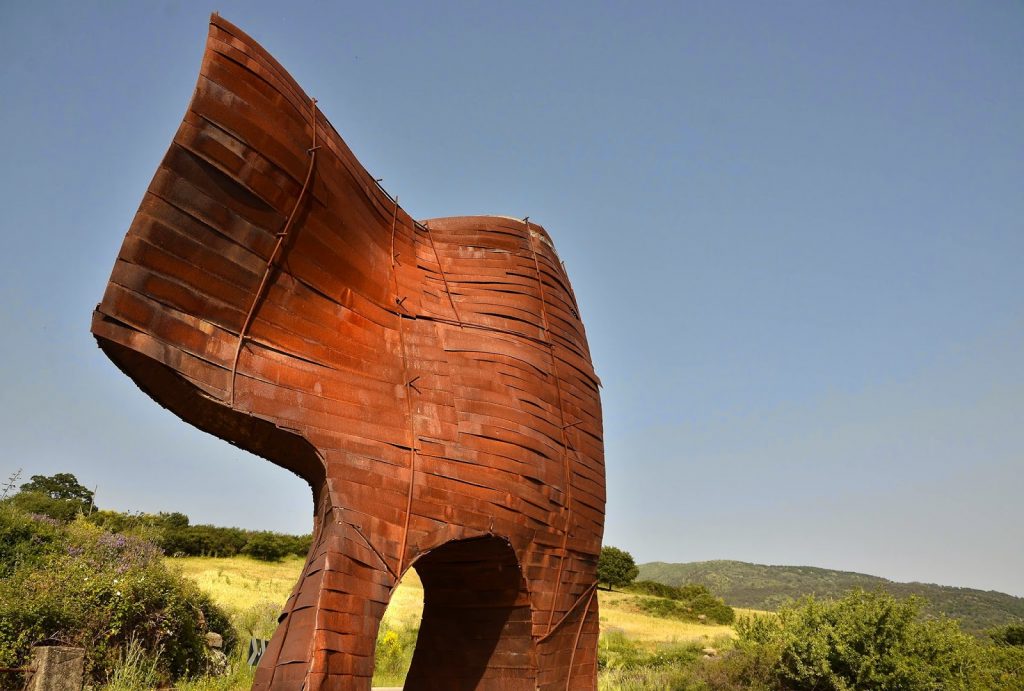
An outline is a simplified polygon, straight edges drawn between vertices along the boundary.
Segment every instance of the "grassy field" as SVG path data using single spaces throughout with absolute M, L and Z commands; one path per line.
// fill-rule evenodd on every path
M 277 625 L 277 618 L 301 572 L 303 560 L 294 556 L 277 563 L 262 562 L 246 557 L 220 558 L 186 558 L 169 559 L 172 566 L 194 581 L 228 611 L 241 635 L 269 638 Z M 630 649 L 646 650 L 650 655 L 689 644 L 721 647 L 724 638 L 732 638 L 736 634 L 732 626 L 703 624 L 655 617 L 641 612 L 635 604 L 640 596 L 629 593 L 598 591 L 603 650 L 610 660 L 636 657 Z M 377 649 L 377 665 L 374 678 L 374 687 L 401 687 L 415 647 L 415 632 L 422 616 L 424 591 L 416 572 L 410 569 L 394 594 L 385 614 Z M 662 689 L 671 685 L 671 670 L 618 669 L 613 662 L 600 676 L 601 691 L 621 691 L 627 689 Z M 195 686 L 181 687 L 183 691 L 238 691 L 251 686 L 252 672 L 242 660 L 232 666 L 233 677 L 213 680 Z M 751 616 L 755 611 L 737 609 L 738 617 Z
M 208 557 L 182 557 L 168 560 L 171 565 L 193 580 L 219 604 L 230 610 L 241 611 L 261 600 L 283 606 L 296 582 L 304 562 L 300 557 L 289 557 L 277 563 L 259 561 L 246 557 L 218 558 Z
M 703 624 L 655 617 L 637 611 L 634 604 L 638 596 L 628 593 L 599 591 L 600 619 L 602 632 L 614 630 L 621 631 L 627 638 L 650 646 L 667 643 L 680 643 L 692 641 L 711 641 L 723 637 L 732 637 L 736 634 L 732 625 Z M 756 610 L 742 609 L 736 608 L 737 619 L 765 613 Z
M 170 560 L 182 573 L 195 581 L 219 603 L 237 615 L 263 603 L 270 610 L 283 606 L 298 577 L 303 561 L 296 556 L 277 563 L 262 562 L 247 557 L 217 558 L 188 557 Z M 734 636 L 733 626 L 709 625 L 654 617 L 637 611 L 635 604 L 637 596 L 629 593 L 598 591 L 601 631 L 619 631 L 628 638 L 648 646 L 693 641 L 712 641 L 717 638 Z M 394 628 L 417 626 L 422 613 L 423 588 L 414 570 L 410 570 L 402 581 L 385 614 L 385 621 Z M 755 610 L 736 609 L 739 617 L 757 614 Z

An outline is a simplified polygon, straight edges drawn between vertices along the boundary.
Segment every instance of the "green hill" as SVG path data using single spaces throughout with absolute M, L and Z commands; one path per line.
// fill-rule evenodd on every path
M 822 597 L 839 597 L 852 588 L 874 589 L 880 588 L 898 597 L 920 596 L 927 601 L 925 612 L 934 615 L 942 614 L 960 620 L 964 629 L 976 633 L 989 628 L 1024 619 L 1024 599 L 999 592 L 920 583 L 899 583 L 871 575 L 812 567 L 772 566 L 725 560 L 679 563 L 652 562 L 640 565 L 639 579 L 652 580 L 676 586 L 688 583 L 703 584 L 733 607 L 773 610 L 788 600 L 807 595 Z

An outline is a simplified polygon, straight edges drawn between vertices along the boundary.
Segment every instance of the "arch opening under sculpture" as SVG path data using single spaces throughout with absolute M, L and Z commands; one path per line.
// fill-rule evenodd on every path
M 507 541 L 493 535 L 449 542 L 420 557 L 413 564 L 424 586 L 424 610 L 414 655 L 404 688 L 411 690 L 437 688 L 439 683 L 448 683 L 444 688 L 469 689 L 498 684 L 505 689 L 536 689 L 536 650 L 532 636 L 529 594 L 515 553 Z

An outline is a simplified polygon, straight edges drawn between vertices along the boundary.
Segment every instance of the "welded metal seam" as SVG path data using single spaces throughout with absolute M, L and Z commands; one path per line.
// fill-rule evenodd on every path
M 414 380 L 409 379 L 408 365 L 404 332 L 404 318 L 401 313 L 395 312 L 399 322 L 399 332 L 402 361 L 402 368 L 403 386 L 405 390 L 406 405 L 409 428 L 409 480 L 407 498 L 401 545 L 398 556 L 398 566 L 395 572 L 401 579 L 408 543 L 408 532 L 411 515 L 411 508 L 415 482 L 416 448 L 415 423 L 411 400 L 411 391 L 414 387 Z M 392 221 L 391 244 L 391 272 L 394 285 L 396 304 L 404 309 L 402 302 L 404 298 L 398 298 L 399 285 L 397 276 L 395 248 L 395 239 L 399 206 L 397 194 L 394 200 L 394 211 Z M 396 580 L 395 588 L 399 584 Z
M 277 234 L 277 241 L 269 258 L 263 275 L 240 331 L 232 362 L 229 386 L 228 405 L 233 407 L 238 363 L 240 358 L 240 353 L 265 291 L 271 274 L 281 251 L 288 237 L 297 212 L 306 196 L 315 167 L 317 150 L 321 147 L 317 146 L 317 101 L 314 97 L 311 102 L 312 138 L 312 146 L 307 152 L 310 156 L 310 161 L 306 176 L 299 194 L 282 231 Z
M 428 221 L 420 225 L 426 229 L 428 238 L 443 281 L 444 287 L 457 322 L 461 328 L 463 323 L 457 309 L 447 280 L 445 271 L 433 240 Z
M 575 636 L 566 676 L 566 691 L 568 691 L 572 682 L 572 669 L 584 625 L 585 625 L 587 612 L 589 612 L 589 608 L 597 589 L 597 584 L 595 583 L 591 590 L 590 598 L 588 598 L 587 605 L 582 614 L 580 619 L 580 623 Z

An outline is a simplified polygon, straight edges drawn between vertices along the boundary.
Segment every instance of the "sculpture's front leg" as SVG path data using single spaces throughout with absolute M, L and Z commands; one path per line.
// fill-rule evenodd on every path
M 375 646 L 379 625 L 388 604 L 396 580 L 357 528 L 341 519 L 344 513 L 337 509 L 329 508 L 318 517 L 313 546 L 300 579 L 286 605 L 280 623 L 257 669 L 253 689 L 259 691 L 315 691 L 322 688 L 337 691 L 369 691 L 372 682 Z

